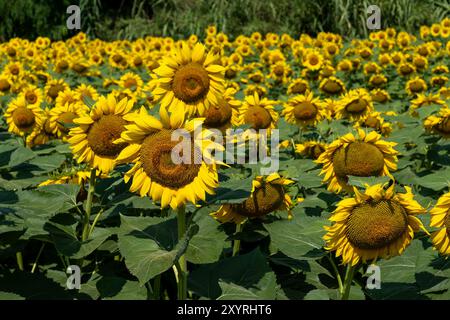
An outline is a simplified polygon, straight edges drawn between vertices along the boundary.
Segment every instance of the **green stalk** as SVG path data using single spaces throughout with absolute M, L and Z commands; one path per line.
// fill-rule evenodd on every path
M 354 274 L 356 268 L 350 264 L 347 267 L 346 274 L 343 286 L 343 290 L 341 295 L 341 299 L 344 300 L 348 300 L 349 295 Z
M 335 272 L 339 287 L 339 291 L 342 296 L 343 288 L 342 279 L 338 269 L 334 261 L 332 256 L 329 254 L 327 256 L 333 268 L 334 272 Z
M 161 284 L 161 273 L 154 278 L 153 291 L 155 301 L 156 300 L 160 300 L 160 296 L 161 296 L 160 292 Z
M 177 264 L 176 264 L 178 272 L 178 300 L 187 300 L 187 264 L 185 254 L 180 256 Z M 180 241 L 184 236 L 186 232 L 186 219 L 185 210 L 184 206 L 177 210 L 178 234 L 178 240 Z
M 90 219 L 92 207 L 93 198 L 95 190 L 96 169 L 94 167 L 91 171 L 90 176 L 88 193 L 86 202 L 85 215 L 82 236 L 82 241 L 86 241 L 88 239 L 90 231 Z
M 19 270 L 24 271 L 23 256 L 21 251 L 17 251 L 19 252 L 16 252 L 16 256 L 17 264 L 19 268 Z
M 45 246 L 45 241 L 41 246 L 39 250 L 36 258 L 34 263 L 32 267 L 31 273 L 35 273 L 34 272 L 38 264 L 38 261 L 42 253 Z
M 240 239 L 235 239 L 233 243 L 233 250 L 232 255 L 233 257 L 238 255 L 240 250 Z M 235 225 L 237 226 L 236 227 L 235 236 L 242 231 L 243 225 L 243 223 L 239 223 Z

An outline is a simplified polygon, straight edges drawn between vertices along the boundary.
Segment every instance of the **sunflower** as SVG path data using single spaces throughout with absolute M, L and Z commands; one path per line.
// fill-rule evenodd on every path
M 378 176 L 387 176 L 391 177 L 391 171 L 397 170 L 397 151 L 393 149 L 396 143 L 381 140 L 381 135 L 373 131 L 367 134 L 362 129 L 358 129 L 358 138 L 351 133 L 345 135 L 332 142 L 315 162 L 323 165 L 320 175 L 325 174 L 323 182 L 328 184 L 327 190 L 338 193 L 343 189 L 350 191 L 352 190 L 348 183 L 348 176 L 357 176 L 361 177 Z
M 4 75 L 0 75 L 0 95 L 3 95 L 8 93 L 12 86 L 12 82 L 11 77 L 8 77 Z
M 133 109 L 133 103 L 125 98 L 118 102 L 112 94 L 106 97 L 100 97 L 93 107 L 89 114 L 85 114 L 82 116 L 73 120 L 73 123 L 79 126 L 70 129 L 68 141 L 72 150 L 74 157 L 78 163 L 85 162 L 90 164 L 93 168 L 97 168 L 103 173 L 107 174 L 115 167 L 115 159 L 119 154 L 127 145 L 126 143 L 114 144 L 113 142 L 118 139 L 128 123 L 123 117 Z
M 407 81 L 405 90 L 410 96 L 414 96 L 427 90 L 427 86 L 425 81 L 419 77 L 417 76 Z
M 73 90 L 77 95 L 77 99 L 80 101 L 83 101 L 85 96 L 95 101 L 97 100 L 99 96 L 97 91 L 93 86 L 82 83 L 77 88 Z
M 327 112 L 319 98 L 314 98 L 312 91 L 308 91 L 303 95 L 298 95 L 290 99 L 284 104 L 284 108 L 282 114 L 285 118 L 288 123 L 295 124 L 304 128 L 308 126 L 314 126 L 324 118 L 327 116 Z
M 319 70 L 322 66 L 324 59 L 322 55 L 318 52 L 313 50 L 308 50 L 310 51 L 307 51 L 302 60 L 302 63 L 304 67 L 311 71 L 315 71 Z
M 391 99 L 388 91 L 382 89 L 376 88 L 378 89 L 373 89 L 370 93 L 371 97 L 374 102 L 380 103 L 384 103 L 390 100 Z
M 42 90 L 36 86 L 32 85 L 28 85 L 30 86 L 25 87 L 21 94 L 25 99 L 29 106 L 30 105 L 40 106 L 43 101 L 44 96 L 43 95 Z
M 402 254 L 414 237 L 414 233 L 421 229 L 427 232 L 422 223 L 415 215 L 427 212 L 415 199 L 410 187 L 405 187 L 406 193 L 396 193 L 393 185 L 385 190 L 385 185 L 378 184 L 371 186 L 367 186 L 363 194 L 354 187 L 354 197 L 345 199 L 339 202 L 335 210 L 329 220 L 333 222 L 333 226 L 326 226 L 327 234 L 323 237 L 326 242 L 326 249 L 330 251 L 336 251 L 336 257 L 342 257 L 343 264 L 349 264 L 353 266 L 361 262 L 373 262 L 380 258 L 387 259 Z
M 67 90 L 69 87 L 66 82 L 62 79 L 52 79 L 48 81 L 47 82 L 44 90 L 47 98 L 47 102 L 51 102 L 55 101 L 58 96 L 59 92 Z
M 207 128 L 215 128 L 220 130 L 224 132 L 232 126 L 237 126 L 239 123 L 239 109 L 241 105 L 241 101 L 235 99 L 234 95 L 237 93 L 237 90 L 233 88 L 227 88 L 224 93 L 222 97 L 218 99 L 218 104 L 210 107 L 203 115 L 205 119 L 203 125 Z
M 338 95 L 346 91 L 344 83 L 338 78 L 333 76 L 327 78 L 325 78 L 321 81 L 319 87 L 321 91 L 327 94 L 332 95 Z
M 433 104 L 440 105 L 445 105 L 445 101 L 440 98 L 440 94 L 439 93 L 435 94 L 431 93 L 427 95 L 425 94 L 418 94 L 416 98 L 412 100 L 411 101 L 410 109 L 413 115 L 417 115 L 417 113 L 416 109 L 426 106 L 433 105 Z
M 291 82 L 288 87 L 287 92 L 288 95 L 295 94 L 304 94 L 307 90 L 311 90 L 310 89 L 308 81 L 301 79 L 296 79 L 292 81 Z
M 327 144 L 323 142 L 319 141 L 310 140 L 300 144 L 296 144 L 295 147 L 295 152 L 305 156 L 308 158 L 312 159 L 317 160 L 322 153 L 326 150 L 327 146 Z
M 124 89 L 127 89 L 138 95 L 139 95 L 142 89 L 143 85 L 143 81 L 140 76 L 132 72 L 128 72 L 123 75 L 120 78 L 118 82 L 119 86 Z
M 219 58 L 210 52 L 205 54 L 205 47 L 201 44 L 197 42 L 192 51 L 184 42 L 181 49 L 174 49 L 174 54 L 164 57 L 161 62 L 161 66 L 153 71 L 159 76 L 158 85 L 153 92 L 156 99 L 161 101 L 161 106 L 164 108 L 169 107 L 169 112 L 185 112 L 189 115 L 198 114 L 203 115 L 210 105 L 216 105 L 219 97 L 223 94 L 224 88 L 224 82 L 223 78 L 224 68 L 216 63 Z
M 373 105 L 372 99 L 368 92 L 364 88 L 360 88 L 351 90 L 340 98 L 336 112 L 336 119 L 340 119 L 343 118 L 353 120 L 358 120 L 374 110 Z
M 426 118 L 424 122 L 424 127 L 429 131 L 440 135 L 446 138 L 450 138 L 450 109 L 448 108 L 441 108 L 441 109 L 438 116 L 434 115 L 432 115 Z
M 252 96 L 255 94 L 256 94 L 260 97 L 267 96 L 267 89 L 265 86 L 261 85 L 252 84 L 248 84 L 245 88 L 244 90 L 244 94 L 247 96 Z
M 78 118 L 89 112 L 89 108 L 83 104 L 79 103 L 71 103 L 67 102 L 63 105 L 58 104 L 50 110 L 49 114 L 48 127 L 53 135 L 65 141 L 70 129 L 70 126 L 74 124 L 74 119 Z
M 433 86 L 437 87 L 441 87 L 445 85 L 448 81 L 450 79 L 446 76 L 442 75 L 440 76 L 433 76 L 430 81 L 430 84 Z
M 43 115 L 43 111 L 38 105 L 34 104 L 32 105 L 28 104 L 26 98 L 23 96 L 19 96 L 10 102 L 8 106 L 4 115 L 8 126 L 8 131 L 18 135 L 23 136 L 32 132 L 38 121 Z
M 388 81 L 386 76 L 382 74 L 373 74 L 369 79 L 369 84 L 373 87 L 382 87 L 386 85 Z
M 430 226 L 438 228 L 440 229 L 431 234 L 431 239 L 435 248 L 443 255 L 448 256 L 450 255 L 450 192 L 441 196 L 438 200 L 434 208 L 430 212 L 431 217 Z
M 49 125 L 50 113 L 49 109 L 44 109 L 41 117 L 37 118 L 36 125 L 31 133 L 27 137 L 26 142 L 27 146 L 32 147 L 44 144 L 53 139 L 57 138 L 52 132 Z
M 182 206 L 188 201 L 195 204 L 200 200 L 204 201 L 206 194 L 214 194 L 214 190 L 218 185 L 218 177 L 216 165 L 210 154 L 207 153 L 205 148 L 214 144 L 208 137 L 208 131 L 201 132 L 202 137 L 194 136 L 202 122 L 199 118 L 186 121 L 184 111 L 170 114 L 161 106 L 160 111 L 160 120 L 148 114 L 143 107 L 137 113 L 124 117 L 131 121 L 115 144 L 129 143 L 127 147 L 123 149 L 117 159 L 118 162 L 133 162 L 134 166 L 125 175 L 125 183 L 132 179 L 130 191 L 138 193 L 142 196 L 148 195 L 155 201 L 161 201 L 161 209 L 169 206 L 174 209 Z M 173 151 L 179 142 L 172 140 L 172 134 L 178 129 L 184 129 L 190 134 L 189 155 L 184 155 L 180 157 L 190 157 L 188 163 L 173 163 Z M 205 162 L 206 158 L 211 161 Z
M 290 209 L 293 205 L 291 198 L 287 193 L 284 187 L 295 182 L 293 181 L 282 177 L 277 173 L 273 173 L 268 176 L 257 176 L 252 182 L 252 190 L 250 195 L 244 202 L 237 204 L 227 204 L 223 205 L 215 212 L 210 215 L 222 223 L 231 222 L 237 224 L 241 224 L 248 219 L 261 218 L 272 212 L 279 211 L 288 211 L 288 219 L 293 218 Z
M 369 114 L 368 114 L 362 118 L 355 124 L 355 128 L 361 128 L 359 127 L 367 128 L 371 128 L 376 131 L 380 133 L 384 136 L 389 136 L 393 129 L 390 123 L 385 122 L 384 118 L 382 117 L 380 112 L 373 112 Z
M 252 95 L 246 96 L 244 101 L 240 109 L 239 120 L 239 124 L 249 124 L 253 130 L 267 129 L 270 133 L 271 129 L 275 128 L 279 117 L 278 113 L 274 110 L 274 106 L 276 103 L 276 101 L 269 100 L 266 98 L 260 98 L 256 92 Z

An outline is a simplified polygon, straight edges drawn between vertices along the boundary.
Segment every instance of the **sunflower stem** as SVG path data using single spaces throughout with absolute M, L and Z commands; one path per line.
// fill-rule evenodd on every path
M 23 256 L 21 251 L 17 251 L 19 252 L 16 252 L 16 256 L 17 264 L 19 268 L 19 270 L 24 271 L 23 258 Z
M 343 287 L 342 280 L 340 273 L 334 261 L 332 256 L 329 254 L 327 256 L 329 260 L 336 275 L 337 281 L 338 281 L 339 291 L 342 296 L 343 291 Z
M 82 241 L 86 241 L 88 239 L 90 232 L 90 219 L 91 211 L 92 207 L 93 197 L 95 190 L 96 169 L 94 167 L 91 171 L 90 176 L 88 193 L 86 203 L 85 213 L 85 217 L 82 236 Z
M 156 300 L 160 300 L 161 292 L 160 294 L 161 282 L 161 273 L 154 278 L 153 291 L 154 299 Z
M 187 265 L 185 253 L 179 257 L 177 266 L 178 272 L 178 300 L 187 300 Z M 182 207 L 178 208 L 177 212 L 178 232 L 178 240 L 180 241 L 184 236 L 186 232 L 186 220 L 185 209 L 183 205 Z
M 356 268 L 350 264 L 348 264 L 347 268 L 344 282 L 343 287 L 343 289 L 341 297 L 342 300 L 348 300 L 350 292 L 351 286 L 353 279 L 354 273 Z
M 240 239 L 235 239 L 233 243 L 233 250 L 232 255 L 233 257 L 238 255 L 240 250 Z M 239 234 L 242 230 L 243 223 L 239 223 L 235 225 L 237 226 L 236 227 L 235 236 Z
M 45 246 L 45 241 L 41 246 L 39 250 L 36 258 L 34 263 L 33 264 L 31 271 L 31 273 L 35 273 L 34 272 L 38 264 L 38 261 L 42 253 Z

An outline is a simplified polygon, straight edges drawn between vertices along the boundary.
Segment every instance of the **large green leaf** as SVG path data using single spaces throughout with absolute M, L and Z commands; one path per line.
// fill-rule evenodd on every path
M 155 276 L 167 270 L 172 267 L 184 248 L 181 242 L 177 244 L 176 221 L 174 218 L 141 217 L 129 217 L 121 215 L 121 225 L 119 231 L 119 250 L 124 257 L 126 265 L 130 272 L 138 278 L 140 284 L 143 285 Z

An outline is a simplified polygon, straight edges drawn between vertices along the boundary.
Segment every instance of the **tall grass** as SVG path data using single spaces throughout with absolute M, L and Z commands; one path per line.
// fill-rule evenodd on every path
M 366 8 L 373 3 L 381 8 L 381 19 L 382 27 L 395 27 L 411 32 L 417 31 L 420 25 L 434 23 L 450 15 L 450 0 L 264 0 L 119 0 L 115 1 L 103 0 L 78 0 L 81 10 L 82 31 L 94 36 L 109 40 L 117 38 L 131 39 L 147 35 L 157 35 L 183 37 L 193 34 L 201 35 L 209 24 L 217 25 L 219 30 L 231 35 L 246 34 L 256 31 L 267 32 L 288 33 L 294 36 L 304 33 L 315 34 L 321 31 L 329 31 L 351 37 L 367 35 L 366 18 Z M 67 16 L 65 9 L 69 4 L 74 4 L 78 1 L 62 0 L 47 1 L 43 0 L 0 0 L 0 37 L 9 38 L 14 36 L 31 37 L 46 35 L 55 38 L 63 38 L 72 34 L 65 29 L 65 20 Z

